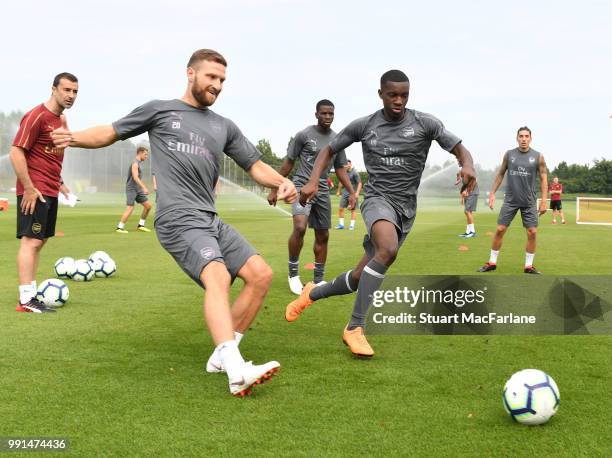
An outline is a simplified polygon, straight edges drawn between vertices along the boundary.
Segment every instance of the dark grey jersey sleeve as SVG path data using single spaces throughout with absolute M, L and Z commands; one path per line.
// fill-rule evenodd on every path
M 333 161 L 334 170 L 336 170 L 339 168 L 344 167 L 347 163 L 347 159 L 345 150 L 344 149 L 335 154 Z
M 333 153 L 336 154 L 343 150 L 354 143 L 362 140 L 364 131 L 368 118 L 367 116 L 353 121 L 338 133 L 329 145 Z
M 246 171 L 248 171 L 255 162 L 261 158 L 261 154 L 253 144 L 247 139 L 236 125 L 232 121 L 228 120 L 228 131 L 227 142 L 224 149 L 225 154 L 234 160 L 240 167 Z
M 153 100 L 135 109 L 126 116 L 112 123 L 112 125 L 119 139 L 122 140 L 136 136 L 148 131 L 151 127 L 158 110 L 156 108 L 158 101 Z
M 298 132 L 291 140 L 288 146 L 287 153 L 287 158 L 294 161 L 298 158 L 304 146 L 304 136 L 302 132 Z
M 441 121 L 432 115 L 426 115 L 425 121 L 431 136 L 431 139 L 436 141 L 440 146 L 443 149 L 450 152 L 457 144 L 461 142 L 461 139 L 451 132 L 447 130 Z

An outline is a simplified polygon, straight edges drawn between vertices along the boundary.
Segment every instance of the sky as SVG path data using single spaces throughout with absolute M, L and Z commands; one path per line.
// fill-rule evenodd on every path
M 67 112 L 70 127 L 75 130 L 115 121 L 148 100 L 180 98 L 186 88 L 185 66 L 193 50 L 212 47 L 228 59 L 227 80 L 213 111 L 234 120 L 250 140 L 269 139 L 276 154 L 283 155 L 290 137 L 314 121 L 315 103 L 324 97 L 332 100 L 336 107 L 335 131 L 339 131 L 352 120 L 372 113 L 382 107 L 377 91 L 381 74 L 393 67 L 404 71 L 412 80 L 408 107 L 435 115 L 460 138 L 481 166 L 495 169 L 505 151 L 516 146 L 516 129 L 525 124 L 533 130 L 533 147 L 543 153 L 551 170 L 560 162 L 587 164 L 598 158 L 612 159 L 612 37 L 610 33 L 611 1 L 468 1 L 356 1 L 310 0 L 136 1 L 123 0 L 50 2 L 25 0 L 2 3 L 0 95 L 0 111 L 27 110 L 48 98 L 53 75 L 66 70 L 79 77 L 80 92 L 74 107 Z M 441 164 L 452 157 L 433 143 L 428 163 Z M 349 158 L 362 170 L 361 147 L 357 144 L 348 149 Z

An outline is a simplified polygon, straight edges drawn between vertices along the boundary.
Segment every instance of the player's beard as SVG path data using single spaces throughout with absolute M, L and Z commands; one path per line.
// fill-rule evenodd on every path
M 193 82 L 191 93 L 192 91 L 192 95 L 199 105 L 203 107 L 208 107 L 212 105 L 216 100 L 216 96 L 214 96 L 208 92 L 208 88 L 200 88 L 198 81 L 196 76 Z M 215 98 L 211 101 L 206 98 L 207 92 L 209 97 L 213 97 Z

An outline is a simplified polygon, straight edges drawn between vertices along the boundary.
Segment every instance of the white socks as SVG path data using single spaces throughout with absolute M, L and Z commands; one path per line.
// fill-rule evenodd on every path
M 525 267 L 533 266 L 533 262 L 535 255 L 535 253 L 530 253 L 526 252 L 525 255 Z
M 145 226 L 145 222 L 147 222 L 143 219 L 140 219 L 139 221 L 139 225 L 141 226 Z
M 494 250 L 491 250 L 490 255 L 489 263 L 492 264 L 496 264 L 498 255 L 499 253 L 499 249 L 498 251 Z
M 350 227 L 352 229 L 354 229 L 355 225 L 355 220 L 353 219 L 351 219 L 350 224 L 349 228 Z
M 221 343 L 217 346 L 215 350 L 219 354 L 222 365 L 226 372 L 230 381 L 237 380 L 242 377 L 242 367 L 245 362 L 238 348 L 238 344 L 235 339 Z
M 468 224 L 466 228 L 466 232 L 469 233 L 475 233 L 475 228 L 474 224 Z
M 117 228 L 122 229 L 124 229 L 125 225 L 126 224 L 120 221 L 117 226 Z
M 31 300 L 36 294 L 36 289 L 34 286 L 36 282 L 35 281 L 31 284 L 25 285 L 19 285 L 19 300 L 21 304 L 25 304 Z
M 340 226 L 344 226 L 345 220 L 344 222 L 344 218 L 339 218 L 339 224 Z

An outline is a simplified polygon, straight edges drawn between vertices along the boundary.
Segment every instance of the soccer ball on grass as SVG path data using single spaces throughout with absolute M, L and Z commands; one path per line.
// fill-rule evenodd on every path
M 505 384 L 503 394 L 504 407 L 514 420 L 520 423 L 530 425 L 537 425 L 545 423 L 556 413 L 560 403 L 560 392 L 554 380 L 543 371 L 535 369 L 526 369 L 515 373 Z
M 42 282 L 39 287 L 37 293 L 37 299 L 44 303 L 45 305 L 53 307 L 62 307 L 67 301 L 69 297 L 69 290 L 67 285 L 60 279 L 51 278 Z

